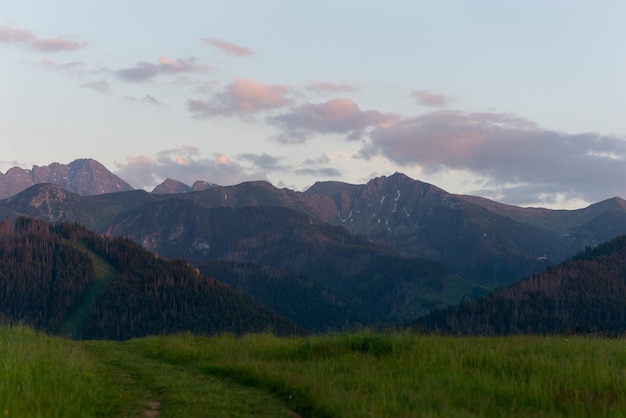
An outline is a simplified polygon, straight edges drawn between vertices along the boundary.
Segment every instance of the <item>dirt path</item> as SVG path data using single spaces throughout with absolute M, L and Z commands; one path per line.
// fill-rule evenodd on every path
M 302 418 L 299 414 L 289 408 L 273 395 L 259 388 L 244 386 L 222 378 L 206 374 L 191 366 L 169 363 L 148 357 L 129 348 L 125 343 L 97 342 L 85 342 L 86 350 L 107 368 L 114 379 L 128 391 L 128 399 L 122 408 L 125 412 L 124 416 L 153 417 L 183 417 L 188 418 L 209 416 L 214 417 L 267 417 Z

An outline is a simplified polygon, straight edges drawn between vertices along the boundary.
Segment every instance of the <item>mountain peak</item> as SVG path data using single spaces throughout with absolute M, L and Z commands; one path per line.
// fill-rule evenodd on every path
M 154 194 L 171 194 L 184 193 L 192 190 L 190 186 L 180 181 L 168 178 L 153 189 L 151 193 Z
M 8 198 L 17 194 L 36 184 L 45 183 L 55 184 L 71 192 L 81 195 L 93 195 L 132 190 L 131 186 L 123 180 L 112 173 L 96 160 L 90 159 L 77 159 L 66 165 L 55 162 L 45 166 L 34 165 L 31 170 L 14 167 L 10 169 L 4 174 L 0 173 L 0 199 Z

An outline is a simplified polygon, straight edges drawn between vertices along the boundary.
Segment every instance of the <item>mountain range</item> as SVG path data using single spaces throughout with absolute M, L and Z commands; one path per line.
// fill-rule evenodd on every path
M 365 235 L 370 241 L 404 256 L 427 258 L 444 264 L 451 270 L 469 280 L 490 288 L 507 285 L 565 259 L 588 246 L 594 246 L 626 232 L 626 201 L 616 197 L 576 210 L 552 210 L 540 208 L 524 208 L 503 204 L 479 197 L 451 194 L 433 185 L 414 180 L 400 173 L 376 178 L 365 184 L 356 185 L 339 182 L 317 182 L 305 192 L 277 188 L 264 181 L 248 182 L 233 186 L 218 186 L 205 181 L 197 181 L 191 187 L 169 178 L 150 193 L 139 190 L 130 191 L 128 185 L 93 160 L 76 160 L 60 171 L 84 172 L 76 167 L 92 167 L 91 175 L 68 177 L 68 185 L 58 184 L 62 189 L 40 185 L 0 202 L 0 216 L 28 215 L 54 221 L 78 222 L 98 232 L 131 236 L 150 250 L 167 253 L 171 257 L 175 245 L 180 250 L 182 244 L 173 229 L 181 230 L 189 246 L 179 256 L 189 257 L 197 253 L 204 238 L 192 235 L 200 232 L 196 226 L 188 225 L 195 215 L 185 215 L 186 211 L 202 213 L 204 209 L 221 207 L 240 208 L 247 206 L 287 208 L 306 215 L 315 223 L 325 223 L 343 227 L 353 234 Z M 143 216 L 154 217 L 153 211 L 164 213 L 152 230 L 143 224 L 140 231 L 138 222 Z M 79 190 L 115 190 L 108 194 L 75 192 Z M 154 228 L 167 228 L 169 224 L 172 230 L 156 232 Z M 0 187 L 0 195 L 7 194 L 9 189 Z M 91 178 L 92 183 L 71 180 Z
M 92 160 L 78 160 L 69 164 L 75 167 L 92 167 L 92 184 L 84 181 L 81 190 L 96 190 L 92 193 L 75 193 L 77 185 L 70 181 L 67 186 L 40 183 L 0 201 L 0 216 L 14 219 L 24 215 L 49 221 L 78 223 L 98 233 L 129 238 L 161 256 L 187 260 L 200 271 L 270 307 L 304 328 L 317 331 L 349 324 L 408 323 L 431 311 L 481 297 L 493 289 L 507 286 L 565 260 L 587 247 L 592 247 L 626 233 L 626 202 L 619 198 L 609 199 L 579 210 L 555 210 L 510 206 L 479 197 L 451 194 L 433 185 L 414 180 L 401 173 L 376 178 L 359 185 L 337 182 L 317 182 L 304 193 L 278 188 L 262 180 L 225 187 L 198 180 L 192 187 L 169 178 L 150 193 L 142 190 L 114 189 L 124 182 Z M 116 190 L 102 195 L 97 190 Z

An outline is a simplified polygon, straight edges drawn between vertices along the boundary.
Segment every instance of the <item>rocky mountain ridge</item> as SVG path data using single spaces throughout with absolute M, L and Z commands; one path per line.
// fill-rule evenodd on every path
M 33 166 L 31 170 L 18 167 L 11 168 L 4 174 L 0 173 L 0 199 L 8 198 L 21 192 L 36 184 L 45 183 L 56 184 L 71 192 L 84 196 L 110 193 L 121 191 L 128 191 L 133 189 L 130 185 L 107 169 L 100 163 L 92 159 L 77 159 L 68 164 L 52 163 L 47 166 Z
M 503 204 L 479 197 L 451 194 L 433 185 L 412 179 L 400 172 L 390 176 L 382 176 L 359 185 L 333 181 L 316 183 L 304 193 L 277 187 L 265 181 L 247 182 L 232 186 L 221 186 L 197 181 L 192 188 L 178 181 L 169 179 L 150 193 L 139 190 L 88 196 L 68 194 L 49 185 L 35 186 L 11 198 L 0 202 L 0 215 L 24 214 L 54 221 L 78 222 L 99 232 L 129 236 L 153 250 L 164 251 L 177 245 L 177 254 L 192 254 L 203 247 L 202 229 L 196 224 L 199 214 L 207 208 L 242 208 L 247 206 L 286 208 L 307 215 L 311 222 L 341 226 L 405 257 L 421 257 L 441 262 L 463 277 L 490 288 L 500 287 L 559 262 L 587 247 L 599 244 L 626 232 L 626 201 L 616 197 L 579 210 L 553 210 L 538 208 L 524 208 Z M 158 227 L 144 224 L 156 213 L 161 213 Z M 181 242 L 191 244 L 190 248 L 180 248 Z M 172 228 L 166 235 L 162 228 Z

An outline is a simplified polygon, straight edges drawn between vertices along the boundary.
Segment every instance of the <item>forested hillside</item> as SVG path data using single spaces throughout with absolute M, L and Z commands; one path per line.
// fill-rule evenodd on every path
M 496 335 L 518 333 L 534 333 L 545 334 L 574 332 L 619 334 L 626 332 L 626 236 L 621 236 L 595 248 L 586 250 L 559 265 L 549 268 L 540 274 L 528 277 L 508 287 L 495 291 L 481 300 L 466 303 L 458 308 L 449 309 L 431 314 L 420 323 L 427 328 L 457 334 L 481 334 Z
M 129 239 L 104 237 L 76 225 L 64 224 L 51 225 L 31 218 L 20 218 L 15 221 L 0 221 L 0 312 L 11 321 L 20 321 L 47 331 L 56 331 L 79 304 L 93 284 L 96 275 L 92 259 L 94 255 L 103 258 L 116 269 L 117 274 L 106 288 L 90 304 L 84 321 L 83 338 L 125 339 L 139 336 L 187 331 L 204 334 L 227 331 L 235 333 L 273 331 L 280 334 L 302 332 L 302 328 L 267 308 L 226 286 L 201 274 L 182 260 L 170 261 L 150 253 Z
M 0 314 L 10 319 L 23 322 L 45 331 L 54 331 L 64 319 L 79 303 L 89 284 L 93 282 L 95 273 L 93 264 L 86 253 L 58 234 L 46 223 L 28 218 L 19 218 L 14 222 L 6 220 L 0 222 Z

